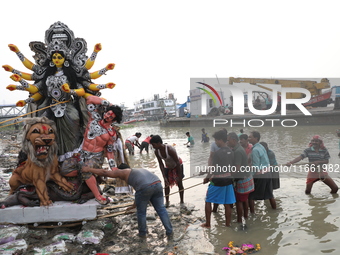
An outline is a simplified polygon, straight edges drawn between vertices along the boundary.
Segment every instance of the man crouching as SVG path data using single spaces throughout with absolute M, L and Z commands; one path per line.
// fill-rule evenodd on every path
M 137 208 L 137 214 L 139 234 L 140 237 L 146 237 L 147 232 L 146 219 L 146 212 L 147 206 L 150 201 L 155 209 L 161 220 L 166 230 L 166 234 L 168 237 L 172 235 L 173 231 L 171 222 L 166 209 L 164 205 L 163 190 L 160 179 L 154 174 L 145 169 L 139 168 L 134 169 L 130 169 L 127 164 L 122 164 L 117 168 L 110 168 L 114 171 L 110 171 L 103 169 L 97 169 L 83 166 L 82 171 L 85 172 L 90 172 L 102 176 L 114 178 L 119 178 L 125 181 L 135 189 L 135 205 Z

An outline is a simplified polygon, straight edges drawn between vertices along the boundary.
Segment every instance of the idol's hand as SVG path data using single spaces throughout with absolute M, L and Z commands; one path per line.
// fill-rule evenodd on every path
M 18 74 L 14 74 L 9 77 L 14 81 L 18 82 L 22 79 Z
M 20 52 L 20 51 L 17 46 L 13 44 L 9 44 L 8 46 L 10 49 L 12 51 L 16 53 Z
M 98 52 L 102 50 L 102 47 L 100 43 L 99 43 L 97 44 L 96 44 L 94 48 L 94 52 L 98 53 Z
M 6 71 L 11 72 L 15 69 L 13 68 L 9 65 L 4 65 L 2 66 L 5 70 Z
M 70 87 L 69 87 L 68 83 L 64 83 L 61 88 L 62 88 L 63 91 L 67 93 L 70 93 L 71 91 Z
M 111 63 L 107 65 L 106 68 L 108 70 L 113 70 L 115 66 L 115 64 Z
M 115 84 L 113 83 L 107 83 L 106 86 L 106 88 L 113 89 L 115 86 Z
M 26 101 L 24 100 L 19 100 L 16 104 L 16 106 L 21 107 L 25 106 L 26 105 Z
M 9 85 L 5 88 L 7 89 L 11 91 L 12 91 L 16 90 L 17 86 L 15 85 Z

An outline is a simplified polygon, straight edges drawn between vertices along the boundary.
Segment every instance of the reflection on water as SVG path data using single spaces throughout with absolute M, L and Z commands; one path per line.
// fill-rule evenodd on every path
M 246 222 L 246 228 L 242 229 L 236 222 L 236 212 L 233 212 L 233 222 L 232 227 L 224 227 L 224 208 L 220 207 L 218 212 L 212 215 L 212 228 L 206 231 L 207 236 L 214 245 L 218 254 L 226 254 L 221 249 L 231 241 L 240 244 L 247 242 L 260 243 L 262 248 L 260 254 L 318 254 L 325 253 L 340 254 L 340 249 L 338 243 L 338 233 L 340 225 L 340 204 L 338 196 L 329 194 L 329 189 L 325 184 L 318 182 L 313 186 L 312 195 L 304 195 L 306 172 L 297 172 L 280 176 L 290 178 L 281 178 L 281 188 L 274 191 L 278 209 L 272 210 L 269 203 L 259 200 L 256 205 L 256 215 L 249 218 Z M 338 152 L 338 139 L 335 134 L 336 126 L 304 127 L 299 127 L 292 128 L 272 127 L 264 127 L 256 129 L 261 133 L 261 141 L 267 142 L 270 149 L 274 151 L 279 164 L 284 164 L 301 154 L 308 145 L 310 138 L 316 134 L 321 135 L 331 155 L 330 164 L 339 164 Z M 125 138 L 137 132 L 142 132 L 142 139 L 151 134 L 159 134 L 165 143 L 174 144 L 178 154 L 184 161 L 184 172 L 186 177 L 190 177 L 191 169 L 198 165 L 206 165 L 210 150 L 210 144 L 201 143 L 201 128 L 179 128 L 159 127 L 158 123 L 146 122 L 132 128 L 122 130 L 122 134 Z M 198 210 L 194 213 L 204 218 L 204 202 L 207 185 L 199 185 L 185 191 L 185 202 L 194 204 Z M 148 156 L 144 151 L 142 155 L 136 150 L 135 156 L 129 156 L 130 162 L 133 167 L 144 167 L 161 176 L 157 161 L 151 149 Z M 185 134 L 188 130 L 194 136 L 196 144 L 189 148 L 183 145 L 187 140 Z M 194 177 L 183 182 L 185 188 L 201 183 L 203 177 Z M 213 142 L 212 134 L 220 128 L 204 127 Z M 339 178 L 339 173 L 329 173 L 340 187 Z M 179 203 L 179 196 L 177 194 L 170 197 L 171 203 Z M 239 133 L 239 128 L 227 128 L 229 132 Z M 254 129 L 244 128 L 244 132 L 248 133 Z M 178 191 L 175 186 L 170 192 Z
M 331 201 L 326 198 L 320 198 L 310 197 L 308 205 L 309 203 L 311 213 L 307 218 L 306 216 L 306 221 L 301 223 L 301 226 L 304 227 L 306 222 L 307 224 L 309 232 L 317 238 L 320 239 L 324 237 L 329 233 L 327 232 L 333 232 L 338 230 L 338 227 L 329 222 L 326 221 L 326 218 L 331 215 L 329 214 L 331 213 L 328 208 L 333 202 L 334 204 L 334 200 Z

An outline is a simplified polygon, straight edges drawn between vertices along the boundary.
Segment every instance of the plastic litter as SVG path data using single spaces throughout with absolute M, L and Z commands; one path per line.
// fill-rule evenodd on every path
M 64 253 L 68 251 L 67 250 L 65 242 L 62 239 L 61 241 L 54 243 L 50 245 L 46 246 L 42 248 L 34 248 L 35 253 L 33 254 L 38 255 L 51 255 L 66 254 Z
M 16 253 L 14 252 L 25 251 L 26 251 L 27 247 L 28 247 L 26 241 L 22 239 L 18 239 L 18 240 L 11 241 L 6 243 L 2 245 L 0 245 L 0 254 L 5 255 L 11 255 Z
M 3 244 L 10 242 L 15 240 L 17 236 L 20 232 L 20 227 L 18 226 L 9 226 L 11 227 L 2 226 L 2 228 L 0 230 L 0 245 Z
M 100 230 L 82 230 L 76 237 L 77 241 L 82 244 L 99 244 L 104 236 L 104 232 Z
M 75 235 L 74 235 L 70 233 L 61 233 L 53 237 L 52 241 L 56 242 L 59 241 L 64 240 L 66 242 L 72 242 L 76 239 Z

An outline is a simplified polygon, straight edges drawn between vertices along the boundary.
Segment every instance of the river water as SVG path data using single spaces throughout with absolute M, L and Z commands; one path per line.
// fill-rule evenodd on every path
M 256 214 L 250 216 L 246 223 L 246 228 L 242 229 L 236 221 L 236 212 L 234 208 L 231 227 L 224 227 L 224 208 L 220 207 L 218 212 L 212 215 L 212 229 L 205 229 L 206 236 L 215 247 L 215 251 L 220 254 L 226 254 L 222 249 L 231 241 L 240 245 L 247 242 L 261 245 L 261 254 L 340 254 L 340 247 L 338 243 L 338 236 L 340 224 L 340 200 L 337 194 L 333 195 L 329 193 L 329 188 L 321 182 L 315 183 L 311 195 L 304 195 L 306 176 L 303 167 L 299 165 L 295 170 L 288 173 L 281 173 L 281 188 L 273 192 L 277 203 L 277 210 L 272 210 L 268 201 L 256 201 Z M 283 164 L 300 155 L 307 146 L 312 136 L 317 134 L 322 136 L 331 156 L 330 165 L 335 170 L 329 174 L 340 187 L 339 176 L 338 138 L 335 132 L 338 126 L 298 126 L 293 128 L 277 127 L 262 127 L 255 129 L 261 133 L 261 141 L 267 142 L 270 149 L 274 151 L 279 164 Z M 121 130 L 124 139 L 138 131 L 142 133 L 141 141 L 149 134 L 158 134 L 163 138 L 163 142 L 174 145 L 179 156 L 183 159 L 185 177 L 191 176 L 194 172 L 195 166 L 206 165 L 210 150 L 210 143 L 214 140 L 211 136 L 218 128 L 204 127 L 211 138 L 209 144 L 201 144 L 201 128 L 182 128 L 162 127 L 156 122 L 144 122 L 132 127 Z M 185 191 L 185 202 L 194 204 L 197 210 L 195 214 L 204 219 L 204 202 L 207 186 L 202 184 L 191 188 Z M 160 172 L 157 160 L 152 150 L 148 155 L 144 152 L 140 155 L 137 149 L 135 155 L 129 157 L 131 166 L 147 168 L 160 176 Z M 185 134 L 189 130 L 195 139 L 196 143 L 193 147 L 187 148 L 184 144 L 187 140 Z M 194 177 L 184 181 L 185 188 L 201 183 L 203 177 Z M 170 202 L 175 204 L 179 203 L 179 193 L 170 196 Z M 227 128 L 229 132 L 239 133 L 239 128 Z M 244 127 L 244 133 L 249 134 L 253 129 Z M 177 187 L 171 188 L 171 193 L 177 191 Z

